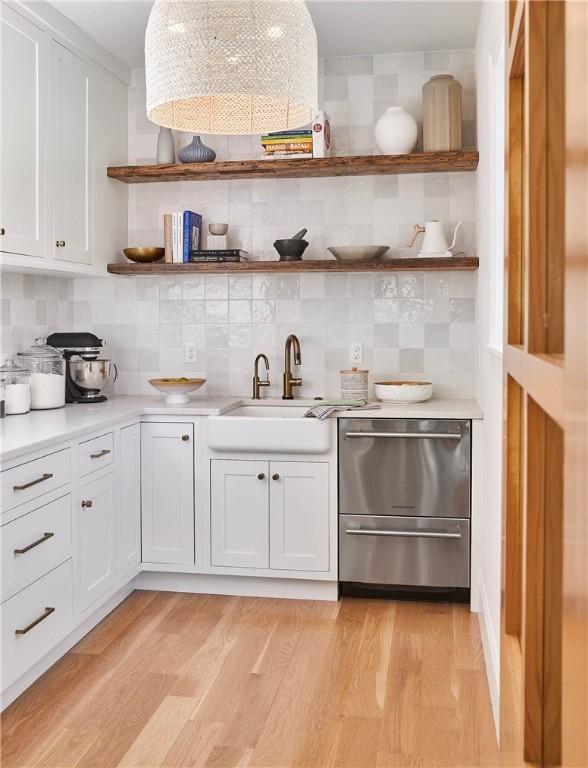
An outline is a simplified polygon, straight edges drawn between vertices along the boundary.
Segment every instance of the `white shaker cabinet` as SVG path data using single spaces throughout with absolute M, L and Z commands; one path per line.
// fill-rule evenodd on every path
M 210 461 L 211 471 L 210 529 L 211 533 L 211 565 L 215 566 L 320 572 L 329 570 L 329 465 L 324 462 L 248 460 L 214 460 Z
M 92 264 L 93 226 L 93 186 L 95 141 L 92 135 L 93 117 L 90 110 L 95 101 L 91 90 L 94 86 L 90 65 L 53 40 L 51 46 L 51 66 L 53 87 L 52 102 L 52 125 L 51 172 L 53 193 L 51 197 L 52 215 L 52 235 L 53 257 L 58 260 L 86 264 Z
M 79 572 L 80 608 L 82 612 L 88 608 L 114 585 L 116 577 L 115 568 L 115 534 L 114 529 L 115 507 L 115 474 L 111 472 L 81 485 L 79 503 L 77 511 L 79 536 Z
M 27 257 L 40 257 L 44 256 L 45 224 L 45 189 L 48 91 L 47 44 L 46 34 L 3 3 L 0 6 L 1 37 L 0 42 L 2 89 L 0 161 L 0 197 L 1 201 L 0 224 L 0 250 Z
M 150 563 L 194 564 L 194 426 L 190 423 L 142 423 L 141 428 L 141 480 L 142 512 L 142 561 Z
M 211 460 L 211 565 L 218 566 L 269 568 L 269 493 L 268 462 L 251 460 Z
M 119 435 L 117 504 L 116 521 L 116 553 L 117 575 L 120 579 L 138 566 L 141 561 L 141 487 L 140 464 L 140 425 L 136 424 L 121 429 Z
M 329 468 L 327 463 L 278 461 L 270 463 L 270 568 L 275 569 L 310 571 L 329 571 Z

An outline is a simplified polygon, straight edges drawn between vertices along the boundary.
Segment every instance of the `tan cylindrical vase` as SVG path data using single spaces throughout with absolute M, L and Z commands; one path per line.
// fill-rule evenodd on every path
M 423 87 L 423 151 L 427 152 L 438 151 L 449 151 L 462 150 L 462 108 L 461 103 L 462 85 L 450 74 L 440 74 L 432 77 Z

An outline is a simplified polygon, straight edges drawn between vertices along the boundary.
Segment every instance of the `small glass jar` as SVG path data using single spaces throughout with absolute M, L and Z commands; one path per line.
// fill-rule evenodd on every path
M 58 350 L 45 344 L 43 339 L 36 339 L 34 343 L 28 350 L 18 353 L 19 362 L 31 372 L 30 380 L 31 394 L 31 410 L 38 410 L 59 408 L 65 406 L 65 360 Z
M 30 378 L 30 371 L 18 365 L 15 360 L 10 359 L 3 362 L 0 368 L 0 376 L 4 379 L 6 387 L 5 396 L 5 405 L 6 415 L 24 414 L 30 410 L 31 397 Z

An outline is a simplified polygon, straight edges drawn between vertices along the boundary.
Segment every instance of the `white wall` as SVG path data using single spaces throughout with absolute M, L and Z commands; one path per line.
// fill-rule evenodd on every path
M 476 395 L 484 414 L 484 424 L 482 508 L 479 517 L 481 550 L 481 566 L 479 571 L 480 619 L 488 679 L 495 719 L 498 725 L 500 664 L 501 514 L 502 459 L 502 347 L 500 337 L 502 309 L 501 280 L 504 258 L 501 233 L 497 231 L 497 215 L 504 205 L 504 187 L 497 175 L 496 166 L 503 151 L 496 133 L 502 123 L 500 111 L 495 109 L 496 87 L 496 61 L 505 34 L 504 2 L 485 2 L 482 9 L 475 50 L 478 141 L 480 160 L 477 176 L 476 242 L 480 263 L 477 291 L 478 362 L 476 380 Z

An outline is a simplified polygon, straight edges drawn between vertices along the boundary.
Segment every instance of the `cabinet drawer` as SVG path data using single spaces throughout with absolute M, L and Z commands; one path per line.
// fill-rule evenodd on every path
M 8 687 L 46 654 L 71 631 L 73 611 L 72 586 L 72 563 L 70 559 L 3 604 L 0 610 L 2 619 L 2 689 Z
M 3 511 L 6 511 L 23 503 L 36 498 L 71 481 L 71 463 L 70 448 L 62 450 L 3 471 L 1 481 Z
M 470 531 L 469 520 L 391 516 L 339 515 L 339 581 L 389 585 L 398 587 L 415 586 L 421 587 L 466 588 L 470 586 Z
M 2 571 L 1 600 L 5 600 L 35 581 L 71 556 L 71 496 L 68 494 L 23 516 L 0 528 L 1 543 Z
M 113 433 L 111 432 L 94 439 L 79 443 L 78 450 L 78 465 L 79 477 L 82 477 L 96 470 L 113 463 L 114 459 L 114 448 Z

